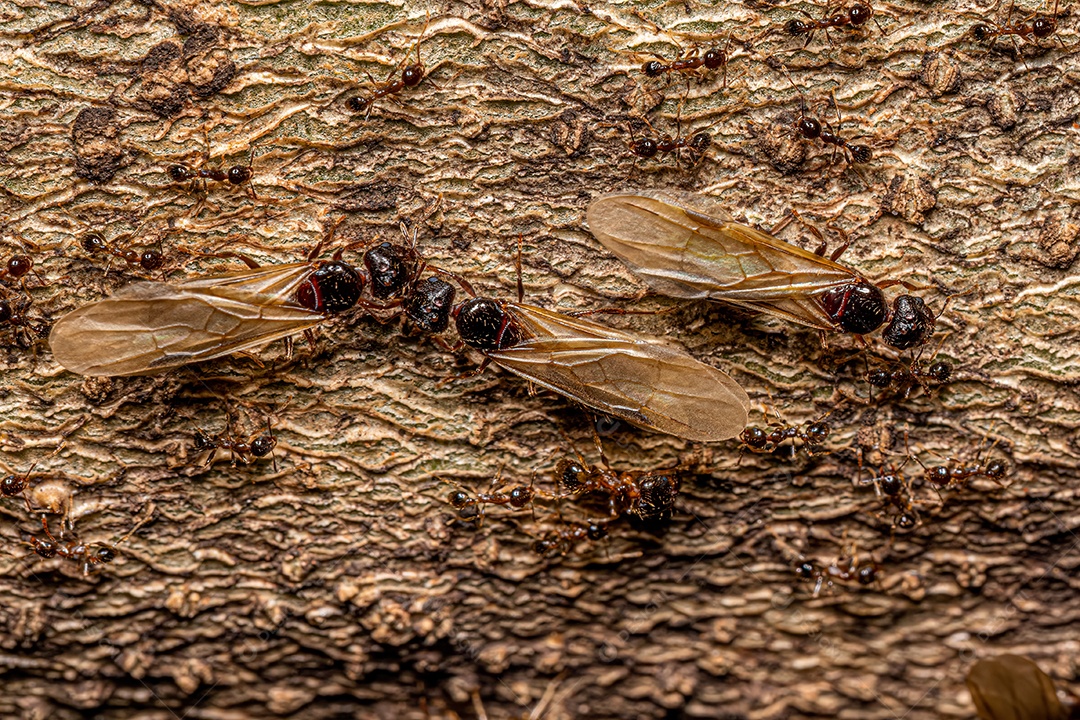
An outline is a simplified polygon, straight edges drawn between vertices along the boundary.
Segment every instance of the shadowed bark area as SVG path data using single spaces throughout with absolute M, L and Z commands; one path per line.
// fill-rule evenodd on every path
M 1078 653 L 1080 296 L 1076 159 L 1078 114 L 1075 18 L 1061 14 L 1058 41 L 975 44 L 968 30 L 980 19 L 1027 23 L 1034 6 L 990 12 L 964 2 L 875 4 L 882 29 L 818 31 L 807 46 L 782 32 L 785 21 L 823 7 L 750 4 L 522 2 L 430 5 L 260 2 L 189 5 L 131 1 L 67 3 L 0 1 L 0 173 L 3 258 L 31 254 L 32 318 L 53 318 L 137 279 L 187 277 L 243 267 L 229 252 L 271 263 L 300 261 L 340 223 L 322 251 L 398 237 L 400 219 L 417 227 L 421 253 L 493 297 L 515 297 L 514 254 L 522 237 L 525 301 L 552 308 L 635 307 L 669 312 L 599 321 L 669 337 L 740 381 L 756 404 L 797 425 L 828 414 L 827 454 L 740 454 L 737 441 L 702 448 L 601 420 L 595 424 L 616 469 L 688 468 L 666 533 L 620 525 L 605 542 L 581 542 L 566 557 L 540 558 L 530 548 L 537 537 L 585 514 L 570 501 L 540 503 L 535 515 L 493 507 L 477 530 L 457 520 L 445 497 L 456 486 L 483 491 L 495 477 L 554 493 L 553 466 L 576 446 L 595 464 L 591 415 L 498 370 L 448 382 L 481 361 L 359 312 L 329 321 L 288 359 L 278 346 L 158 377 L 87 379 L 65 372 L 25 326 L 3 327 L 0 446 L 7 471 L 29 474 L 38 508 L 73 492 L 70 515 L 81 540 L 119 543 L 117 560 L 85 577 L 74 561 L 38 559 L 20 539 L 42 528 L 20 498 L 4 498 L 0 568 L 0 716 L 34 718 L 519 717 L 974 718 L 963 675 L 976 659 L 1008 652 L 1031 657 L 1059 684 L 1076 686 Z M 737 219 L 771 228 L 793 207 L 835 244 L 851 240 L 843 262 L 876 279 L 906 280 L 938 312 L 953 296 L 925 353 L 956 367 L 953 380 L 931 391 L 869 390 L 866 368 L 896 368 L 881 342 L 828 337 L 719 305 L 655 298 L 582 227 L 586 205 L 600 193 L 635 187 L 689 188 L 719 197 Z M 276 456 L 246 465 L 195 451 L 194 432 L 222 433 L 231 411 L 235 436 L 258 436 L 272 420 Z M 873 149 L 873 160 L 853 167 L 824 144 L 795 139 L 802 99 L 780 68 L 784 64 L 805 97 L 806 110 Z M 853 551 L 880 566 L 876 585 L 838 582 L 818 595 L 792 571 L 800 557 L 824 567 Z M 1007 461 L 1008 488 L 982 478 L 938 498 L 911 455 L 925 463 Z M 912 481 L 920 525 L 903 533 L 865 479 L 893 464 Z M 627 143 L 652 130 L 713 136 L 704 158 L 635 159 Z M 647 79 L 642 62 L 713 44 L 729 51 L 725 70 Z M 425 80 L 356 114 L 346 102 L 397 76 L 420 35 Z M 175 163 L 211 168 L 252 167 L 253 187 L 172 182 L 166 169 Z M 153 273 L 79 244 L 93 230 L 117 250 L 161 250 L 166 267 Z M 780 236 L 812 248 L 819 240 L 797 223 Z

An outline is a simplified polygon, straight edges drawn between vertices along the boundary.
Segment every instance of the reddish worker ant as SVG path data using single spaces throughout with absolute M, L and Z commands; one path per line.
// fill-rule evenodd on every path
M 874 562 L 860 565 L 857 554 L 853 552 L 849 558 L 841 558 L 827 566 L 822 566 L 817 563 L 801 558 L 795 567 L 795 574 L 801 579 L 807 581 L 815 581 L 812 598 L 817 598 L 823 588 L 832 588 L 837 581 L 845 583 L 855 580 L 860 585 L 866 586 L 875 583 L 881 570 L 881 566 Z
M 182 163 L 171 165 L 166 169 L 171 180 L 177 183 L 191 182 L 193 186 L 201 179 L 205 190 L 207 180 L 212 180 L 218 182 L 227 182 L 233 186 L 247 185 L 252 199 L 258 199 L 253 184 L 253 151 L 250 151 L 248 166 L 234 165 L 227 169 L 202 167 L 197 169 L 193 169 Z M 207 146 L 206 156 L 206 162 L 209 161 L 209 146 Z
M 557 498 L 570 497 L 601 496 L 606 504 L 609 520 L 615 520 L 624 516 L 630 516 L 646 522 L 665 521 L 669 518 L 681 486 L 678 468 L 654 471 L 627 471 L 619 472 L 611 468 L 599 437 L 594 427 L 594 443 L 600 455 L 602 466 L 591 466 L 575 448 L 576 458 L 563 458 L 557 463 L 554 475 L 557 486 L 563 494 Z
M 786 425 L 779 421 L 768 423 L 768 429 L 752 426 L 746 427 L 739 436 L 745 450 L 757 453 L 775 453 L 783 443 L 790 440 L 793 453 L 797 448 L 796 441 L 801 442 L 801 447 L 809 457 L 822 452 L 821 447 L 830 435 L 831 425 L 825 421 L 832 411 L 818 419 L 797 426 Z M 765 411 L 765 421 L 769 420 Z
M 16 341 L 21 347 L 29 347 L 48 337 L 51 330 L 51 325 L 47 320 L 31 318 L 26 314 L 33 303 L 30 297 L 22 297 L 18 298 L 11 297 L 0 299 L 0 329 L 11 328 Z
M 519 485 L 496 491 L 501 479 L 501 472 L 492 480 L 490 493 L 476 493 L 475 497 L 471 495 L 464 489 L 459 489 L 450 493 L 447 500 L 458 512 L 459 519 L 468 522 L 474 522 L 478 525 L 482 522 L 485 515 L 485 506 L 490 505 L 508 506 L 514 510 L 521 510 L 528 506 L 536 495 L 531 482 L 529 486 Z
M 632 139 L 628 144 L 630 151 L 638 157 L 646 159 L 654 158 L 659 154 L 675 153 L 676 161 L 680 159 L 680 151 L 685 150 L 689 152 L 691 160 L 690 165 L 696 164 L 711 145 L 711 137 L 707 132 L 701 131 L 688 138 L 684 138 L 680 134 L 673 138 L 669 133 L 658 134 L 647 119 L 641 118 L 653 134 Z
M 100 543 L 85 543 L 75 540 L 64 542 L 62 532 L 60 541 L 54 537 L 49 530 L 46 517 L 42 515 L 42 523 L 45 539 L 30 535 L 24 543 L 30 546 L 39 557 L 46 559 L 57 557 L 68 559 L 82 564 L 83 574 L 88 575 L 92 566 L 111 563 L 116 557 L 116 547 Z M 125 541 L 126 537 L 116 543 Z
M 542 538 L 534 542 L 533 549 L 537 554 L 547 557 L 555 555 L 565 555 L 571 551 L 577 543 L 585 541 L 597 541 L 608 536 L 608 522 L 595 521 L 587 523 L 565 523 L 550 532 Z
M 21 476 L 13 473 L 5 476 L 0 481 L 0 493 L 3 497 L 12 498 L 22 495 L 28 511 L 30 511 L 31 507 L 29 499 L 24 492 L 27 488 L 29 484 L 30 476 L 36 466 L 36 464 Z
M 417 63 L 402 67 L 400 79 L 391 80 L 396 69 L 391 72 L 387 80 L 382 83 L 377 82 L 368 75 L 373 87 L 368 95 L 364 96 L 353 97 L 346 101 L 346 107 L 355 112 L 364 112 L 367 119 L 375 102 L 382 98 L 399 93 L 406 88 L 416 87 L 424 79 L 426 70 L 420 56 L 419 47 L 422 39 L 427 30 L 430 19 L 429 15 L 423 29 L 417 38 L 415 45 Z
M 991 20 L 975 24 L 970 31 L 977 43 L 985 43 L 989 41 L 987 52 L 991 51 L 994 44 L 999 37 L 1010 36 L 1017 53 L 1021 52 L 1015 38 L 1018 37 L 1031 44 L 1041 47 L 1040 41 L 1056 34 L 1057 26 L 1058 4 L 1055 0 L 1054 11 L 1050 16 L 1034 13 L 1021 22 L 1014 24 L 1008 23 L 1015 5 L 1011 2 L 1005 24 L 999 24 Z M 1064 49 L 1064 45 L 1059 36 L 1058 40 Z
M 841 10 L 830 15 L 827 6 L 824 15 L 821 19 L 815 19 L 803 10 L 798 11 L 808 18 L 809 22 L 794 18 L 789 20 L 785 25 L 785 31 L 793 37 L 806 36 L 804 47 L 808 46 L 812 39 L 815 32 L 823 29 L 830 44 L 829 28 L 840 28 L 845 27 L 858 28 L 865 24 L 868 20 L 873 19 L 881 32 L 885 34 L 874 15 L 874 11 L 869 4 L 859 3 L 854 3 L 846 9 Z
M 80 238 L 80 244 L 85 251 L 91 255 L 106 254 L 124 261 L 130 265 L 138 265 L 149 273 L 160 269 L 164 264 L 164 257 L 160 251 L 151 248 L 147 248 L 140 251 L 133 248 L 118 248 L 106 241 L 104 237 L 97 233 L 89 233 Z
M 33 270 L 33 259 L 27 255 L 14 255 L 7 260 L 0 272 L 0 283 L 4 283 L 5 280 L 9 278 L 16 280 L 21 280 Z
M 873 484 L 878 498 L 882 500 L 886 508 L 890 507 L 896 510 L 896 514 L 892 518 L 893 526 L 902 530 L 913 530 L 919 523 L 920 519 L 915 509 L 910 484 L 902 473 L 903 468 L 910 459 L 910 455 L 899 467 L 890 466 L 887 473 L 883 468 L 868 481 L 858 480 L 860 485 Z M 862 455 L 860 450 L 860 476 L 862 469 Z
M 271 455 L 277 443 L 273 435 L 272 429 L 269 418 L 267 418 L 267 433 L 259 435 L 253 435 L 245 440 L 238 439 L 231 432 L 233 417 L 230 413 L 225 432 L 214 435 L 210 435 L 198 428 L 194 435 L 194 443 L 196 452 L 200 453 L 210 451 L 203 465 L 208 467 L 213 461 L 218 450 L 229 450 L 232 467 L 236 467 L 237 458 L 246 465 L 250 464 L 256 459 Z M 272 458 L 276 472 L 276 458 Z

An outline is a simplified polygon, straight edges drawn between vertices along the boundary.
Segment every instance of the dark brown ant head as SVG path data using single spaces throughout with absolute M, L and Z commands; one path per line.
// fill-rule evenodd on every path
M 769 434 L 764 429 L 754 426 L 749 426 L 744 429 L 740 435 L 741 441 L 749 447 L 755 449 L 764 449 L 767 445 L 769 441 Z
M 908 512 L 905 512 L 898 515 L 895 522 L 897 527 L 903 530 L 910 530 L 915 528 L 918 524 L 918 518 L 914 515 Z
M 155 271 L 161 268 L 164 264 L 164 257 L 158 250 L 148 249 L 142 252 L 140 256 L 139 264 L 144 270 L 151 271 Z
M 306 278 L 297 290 L 296 299 L 301 306 L 317 312 L 338 313 L 352 308 L 359 300 L 364 287 L 364 281 L 354 268 L 343 262 L 334 260 L 323 264 Z
M 885 342 L 896 349 L 904 350 L 920 346 L 926 343 L 934 333 L 936 318 L 921 298 L 908 295 L 901 295 L 894 300 L 891 319 L 882 336 Z
M 811 445 L 819 445 L 827 440 L 831 430 L 830 426 L 827 422 L 823 421 L 816 421 L 807 426 L 805 433 L 805 441 Z
M 1042 39 L 1049 37 L 1055 33 L 1057 28 L 1056 19 L 1044 16 L 1038 16 L 1033 21 L 1031 26 L 1033 35 L 1037 38 Z
M 471 504 L 475 504 L 475 502 L 465 491 L 457 490 L 450 493 L 447 499 L 450 505 L 459 510 Z
M 410 325 L 427 334 L 437 334 L 447 330 L 456 292 L 451 284 L 438 277 L 429 277 L 410 294 L 405 303 L 405 315 Z
M 811 26 L 805 22 L 796 18 L 792 18 L 785 25 L 785 31 L 792 36 L 800 36 L 811 32 Z
M 649 77 L 657 77 L 661 75 L 664 69 L 664 65 L 660 61 L 652 60 L 643 64 L 641 69 L 644 74 Z
M 815 139 L 821 136 L 822 128 L 818 120 L 812 117 L 802 115 L 797 124 L 797 129 L 800 135 L 806 139 Z
M 10 303 L 6 301 L 0 301 L 0 324 L 7 323 L 11 321 L 16 316 L 16 312 Z
M 194 176 L 191 171 L 187 166 L 181 164 L 177 164 L 168 167 L 167 172 L 170 178 L 175 182 L 183 182 L 192 179 Z
M 813 564 L 807 561 L 805 561 L 796 565 L 795 570 L 796 575 L 801 579 L 805 580 L 809 580 L 814 577 L 815 571 Z
M 632 153 L 639 157 L 646 158 L 654 158 L 659 150 L 659 145 L 656 140 L 649 138 L 641 138 L 631 141 L 630 145 L 630 149 Z
M 703 62 L 706 68 L 711 69 L 717 69 L 723 66 L 726 62 L 727 58 L 725 52 L 715 49 L 709 49 L 703 56 Z
M 556 540 L 548 539 L 541 539 L 534 542 L 533 549 L 536 554 L 543 556 L 549 556 L 558 551 L 559 544 Z
M 927 481 L 940 487 L 946 486 L 950 481 L 952 477 L 949 467 L 942 465 L 938 465 L 925 469 L 925 476 Z
M 873 565 L 862 566 L 858 571 L 858 575 L 857 580 L 860 585 L 869 585 L 875 582 L 877 575 L 877 568 Z
M 227 175 L 228 182 L 233 185 L 240 185 L 249 181 L 252 176 L 252 171 L 249 167 L 241 166 L 234 166 L 229 168 Z
M 872 332 L 883 324 L 888 314 L 888 307 L 884 296 L 879 288 L 864 280 L 827 290 L 821 297 L 821 302 L 828 316 L 846 332 L 860 335 Z
M 366 112 L 371 105 L 371 101 L 369 98 L 361 97 L 352 97 L 345 102 L 348 109 L 354 112 Z
M 608 531 L 606 526 L 598 523 L 590 523 L 586 529 L 586 534 L 589 539 L 595 541 L 607 537 Z
M 404 68 L 402 72 L 402 83 L 407 87 L 414 87 L 421 82 L 425 74 L 424 66 L 419 64 L 414 64 Z
M 993 37 L 994 37 L 994 32 L 986 23 L 978 23 L 972 27 L 970 32 L 975 40 L 980 43 L 985 42 Z
M 853 26 L 859 26 L 867 22 L 873 16 L 873 11 L 871 7 L 857 2 L 848 9 L 848 21 Z
M 680 488 L 679 480 L 671 474 L 643 476 L 638 483 L 639 498 L 636 514 L 644 520 L 665 518 L 671 511 Z
M 0 493 L 5 497 L 14 497 L 22 493 L 27 485 L 27 480 L 25 476 L 9 475 L 3 478 L 0 482 Z
M 252 441 L 250 447 L 250 453 L 256 457 L 264 457 L 271 453 L 276 446 L 276 439 L 269 435 L 261 435 Z
M 399 295 L 411 279 L 411 267 L 402 249 L 388 242 L 384 242 L 367 250 L 363 257 L 363 262 L 370 275 L 372 294 L 377 298 L 383 300 Z
M 84 250 L 92 254 L 106 250 L 108 245 L 106 241 L 101 235 L 94 233 L 89 233 L 81 238 L 80 243 Z
M 863 164 L 871 161 L 873 157 L 872 149 L 867 146 L 859 144 L 848 144 L 846 148 L 850 151 L 853 162 Z
M 38 539 L 33 544 L 34 552 L 39 556 L 46 559 L 53 558 L 57 554 L 58 548 L 58 544 L 50 539 Z
M 868 383 L 875 387 L 882 388 L 886 388 L 892 383 L 892 375 L 889 371 L 882 369 L 876 369 L 868 373 L 866 377 Z
M 497 351 L 517 344 L 521 339 L 521 335 L 513 323 L 513 319 L 506 311 L 500 302 L 485 298 L 473 298 L 455 309 L 455 323 L 460 338 L 467 345 L 479 351 Z
M 33 266 L 33 260 L 27 256 L 17 255 L 9 259 L 7 263 L 7 274 L 15 278 L 23 277 L 31 271 Z
M 895 497 L 899 495 L 903 489 L 903 483 L 899 475 L 889 473 L 878 478 L 878 487 L 884 495 L 891 497 Z
M 555 473 L 557 482 L 569 493 L 573 493 L 580 492 L 584 487 L 588 477 L 588 473 L 585 467 L 578 461 L 567 458 L 562 460 L 557 464 Z
M 533 497 L 534 493 L 532 488 L 525 486 L 518 486 L 511 489 L 509 493 L 509 505 L 515 509 L 522 509 L 527 506 Z
M 710 135 L 705 132 L 699 132 L 692 136 L 688 144 L 689 148 L 694 152 L 698 154 L 702 154 L 710 147 L 712 139 Z
M 939 383 L 947 383 L 951 377 L 952 371 L 952 366 L 948 363 L 941 360 L 930 365 L 926 372 L 927 376 Z
M 1004 461 L 998 460 L 991 460 L 986 466 L 984 470 L 984 474 L 991 479 L 1000 481 L 1002 479 L 1008 474 L 1008 466 Z
M 106 546 L 99 546 L 93 550 L 89 558 L 94 564 L 107 564 L 113 562 L 116 557 L 116 553 L 114 549 Z

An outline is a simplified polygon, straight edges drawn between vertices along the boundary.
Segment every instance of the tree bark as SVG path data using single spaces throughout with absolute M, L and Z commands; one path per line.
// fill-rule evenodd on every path
M 605 451 L 617 470 L 684 466 L 682 491 L 666 533 L 620 525 L 606 542 L 580 543 L 564 557 L 538 558 L 533 540 L 585 512 L 570 502 L 539 501 L 536 514 L 492 508 L 478 529 L 457 520 L 445 497 L 457 484 L 481 492 L 496 478 L 554 493 L 553 466 L 576 447 L 594 464 L 591 415 L 498 369 L 456 380 L 480 361 L 359 313 L 328 322 L 289 359 L 277 347 L 152 378 L 85 379 L 66 372 L 20 327 L 7 329 L 0 406 L 3 464 L 31 477 L 36 504 L 74 492 L 70 516 L 81 540 L 118 543 L 118 559 L 84 577 L 76 562 L 38 559 L 20 540 L 42 529 L 19 498 L 5 499 L 0 594 L 4 718 L 501 717 L 974 718 L 963 676 L 974 660 L 1006 652 L 1029 656 L 1064 687 L 1077 682 L 1080 321 L 1075 155 L 1078 102 L 1074 32 L 1060 19 L 1064 43 L 1001 39 L 987 52 L 967 32 L 978 19 L 1006 15 L 921 4 L 874 6 L 883 29 L 819 31 L 807 44 L 782 32 L 794 9 L 767 5 L 513 3 L 421 5 L 108 3 L 0 4 L 3 102 L 0 124 L 4 256 L 33 255 L 31 316 L 51 319 L 137 279 L 208 274 L 241 267 L 228 251 L 266 263 L 299 262 L 337 226 L 321 257 L 349 244 L 397 239 L 400 219 L 416 226 L 421 253 L 493 297 L 513 298 L 519 237 L 526 301 L 552 308 L 663 308 L 664 314 L 601 318 L 602 322 L 669 337 L 736 378 L 756 402 L 796 425 L 829 414 L 828 454 L 785 456 L 741 453 L 737 441 L 703 448 L 598 420 Z M 738 219 L 769 228 L 795 208 L 834 242 L 852 241 L 842 261 L 876 279 L 909 281 L 940 315 L 938 335 L 923 354 L 954 363 L 954 379 L 931 390 L 869 392 L 865 367 L 895 367 L 879 338 L 828 337 L 720 305 L 656 299 L 583 228 L 585 206 L 600 193 L 635 187 L 692 189 L 720 197 Z M 856 167 L 822 144 L 795 140 L 801 99 L 776 64 L 785 63 L 812 113 L 873 147 L 874 159 Z M 194 431 L 222 432 L 231 411 L 235 436 L 259 435 L 272 420 L 277 455 L 247 465 L 195 452 Z M 658 133 L 709 131 L 714 141 L 703 159 L 636 159 L 626 147 L 646 116 Z M 920 526 L 897 532 L 865 478 L 893 464 L 914 483 Z M 1008 488 L 983 479 L 937 498 L 912 456 L 926 463 L 1008 461 Z M 875 586 L 839 582 L 815 596 L 792 568 L 804 559 L 824 567 L 853 551 L 881 566 Z M 652 79 L 639 72 L 643 61 L 713 44 L 730 51 L 726 71 Z M 206 188 L 173 184 L 165 168 L 180 161 L 194 167 L 252 166 L 254 193 L 211 180 Z M 418 35 L 427 78 L 357 115 L 345 105 L 414 61 Z M 78 239 L 96 230 L 116 248 L 161 248 L 168 265 L 156 274 L 83 249 Z M 813 248 L 819 241 L 797 223 L 780 236 Z M 845 122 L 838 126 L 829 99 L 833 90 Z

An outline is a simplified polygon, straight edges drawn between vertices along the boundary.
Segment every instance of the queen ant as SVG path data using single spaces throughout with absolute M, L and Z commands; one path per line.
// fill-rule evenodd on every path
M 601 466 L 589 465 L 582 455 L 575 450 L 576 459 L 565 458 L 556 463 L 555 478 L 557 485 L 564 494 L 557 497 L 583 497 L 589 495 L 600 495 L 606 502 L 609 519 L 613 521 L 624 516 L 630 516 L 645 522 L 661 522 L 669 519 L 681 485 L 677 469 L 644 472 L 640 471 L 615 471 L 610 466 L 594 427 L 594 441 L 601 457 Z
M 830 15 L 827 5 L 822 19 L 816 19 L 804 11 L 799 10 L 809 21 L 805 21 L 795 18 L 788 20 L 784 27 L 786 32 L 793 37 L 806 36 L 804 48 L 808 46 L 817 30 L 821 30 L 825 32 L 827 40 L 831 43 L 831 38 L 828 32 L 830 28 L 838 28 L 849 27 L 854 29 L 862 26 L 872 18 L 884 36 L 884 31 L 874 16 L 873 8 L 867 3 L 855 3 Z
M 64 541 L 62 531 L 60 540 L 53 536 L 49 530 L 46 516 L 42 514 L 42 525 L 45 537 L 44 539 L 31 535 L 23 542 L 31 547 L 34 553 L 42 558 L 47 559 L 58 557 L 81 563 L 84 576 L 89 574 L 92 567 L 113 562 L 117 555 L 115 545 L 109 545 L 102 543 L 86 543 L 76 540 Z M 115 543 L 122 543 L 131 533 Z
M 277 471 L 276 460 L 272 454 L 277 442 L 273 434 L 269 418 L 267 418 L 267 432 L 263 434 L 254 434 L 246 439 L 238 439 L 232 432 L 234 417 L 230 412 L 228 417 L 226 429 L 221 433 L 211 435 L 197 428 L 193 438 L 196 453 L 209 452 L 203 466 L 210 466 L 219 450 L 229 450 L 232 467 L 235 467 L 238 459 L 247 466 L 255 460 L 271 454 L 275 472 Z
M 1057 31 L 1058 1 L 1055 0 L 1053 12 L 1050 16 L 1034 13 L 1017 24 L 1010 24 L 1009 20 L 1014 9 L 1015 2 L 1010 2 L 1005 24 L 999 24 L 992 20 L 983 21 L 976 24 L 970 30 L 972 37 L 979 43 L 985 43 L 989 41 L 987 52 L 991 51 L 996 40 L 1003 36 L 1009 36 L 1019 56 L 1020 50 L 1019 44 L 1015 41 L 1018 37 L 1029 43 L 1038 47 L 1042 47 L 1040 41 L 1055 35 Z M 1058 36 L 1059 42 L 1064 49 L 1064 44 Z
M 533 485 L 500 486 L 502 475 L 501 471 L 492 481 L 489 493 L 480 492 L 472 496 L 465 489 L 461 488 L 450 493 L 447 500 L 458 512 L 459 519 L 467 522 L 482 523 L 487 505 L 509 506 L 513 510 L 520 510 L 529 506 L 535 496 Z
M 429 15 L 423 29 L 418 36 L 415 45 L 417 63 L 402 67 L 400 79 L 394 80 L 390 79 L 397 70 L 396 67 L 390 74 L 387 80 L 381 83 L 376 81 L 368 73 L 368 77 L 373 87 L 369 95 L 349 98 L 346 102 L 346 107 L 355 112 L 364 112 L 366 121 L 375 102 L 384 97 L 397 94 L 407 88 L 416 87 L 425 77 L 426 69 L 421 59 L 419 48 L 422 39 L 427 30 L 430 20 Z

